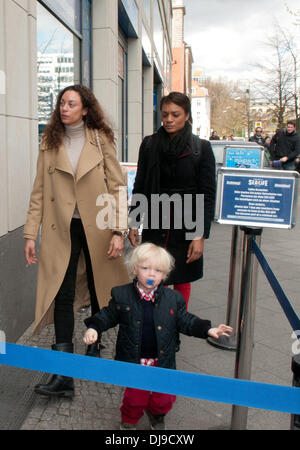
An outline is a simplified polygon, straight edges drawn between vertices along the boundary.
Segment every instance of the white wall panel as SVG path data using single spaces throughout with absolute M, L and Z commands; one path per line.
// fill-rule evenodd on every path
M 6 118 L 0 115 L 0 181 L 0 209 L 1 213 L 0 214 L 0 237 L 4 235 L 8 232 L 8 212 L 7 189 L 7 169 L 6 146 Z
M 7 117 L 7 150 L 8 172 L 8 227 L 10 232 L 24 225 L 29 202 L 29 196 L 31 188 L 30 171 L 31 164 L 30 145 L 30 121 L 21 118 Z
M 29 52 L 28 31 L 28 16 L 26 11 L 21 7 L 17 5 L 13 0 L 5 1 L 5 18 L 6 40 L 6 62 L 7 80 L 7 93 L 6 112 L 8 116 L 23 117 L 30 117 L 28 97 L 32 94 L 28 92 L 29 82 L 29 60 L 28 56 Z M 27 7 L 27 2 L 20 2 L 26 4 Z

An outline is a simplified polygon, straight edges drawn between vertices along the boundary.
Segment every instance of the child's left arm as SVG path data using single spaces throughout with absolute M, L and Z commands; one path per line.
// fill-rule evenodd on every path
M 208 331 L 208 335 L 212 337 L 217 339 L 221 336 L 225 336 L 229 337 L 233 330 L 233 328 L 223 324 L 221 324 L 216 328 L 210 328 Z

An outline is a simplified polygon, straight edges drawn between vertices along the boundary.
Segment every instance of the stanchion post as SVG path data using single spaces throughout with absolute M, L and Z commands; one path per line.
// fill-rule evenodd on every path
M 239 300 L 241 273 L 241 264 L 242 242 L 243 234 L 239 226 L 234 225 L 232 229 L 231 255 L 230 260 L 229 282 L 228 287 L 228 295 L 226 319 L 225 323 L 233 328 L 233 332 L 230 337 L 222 336 L 217 339 L 210 337 L 207 340 L 210 344 L 222 349 L 227 350 L 235 351 L 237 346 L 236 341 L 236 336 Z
M 262 229 L 258 228 L 240 227 L 243 232 L 244 230 L 243 243 L 241 277 L 241 282 L 238 317 L 237 338 L 237 344 L 235 370 L 235 378 L 250 380 L 251 374 L 252 357 L 254 336 L 254 326 L 256 303 L 257 272 L 258 264 L 257 260 L 252 250 L 252 243 L 254 238 L 260 247 Z M 247 426 L 248 407 L 233 405 L 232 412 L 231 430 L 244 430 Z
M 293 356 L 292 361 L 291 367 L 293 374 L 293 386 L 296 387 L 300 388 L 300 354 Z M 291 417 L 291 424 L 290 429 L 293 430 L 299 430 L 300 432 L 300 415 L 296 415 L 292 414 Z

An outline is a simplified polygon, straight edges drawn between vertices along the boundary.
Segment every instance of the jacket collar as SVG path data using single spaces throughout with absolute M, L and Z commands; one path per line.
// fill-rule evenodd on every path
M 89 129 L 86 127 L 85 132 L 86 130 L 86 142 L 82 151 L 80 157 L 78 164 L 76 178 L 77 183 L 81 178 L 95 167 L 101 163 L 104 163 L 103 159 L 103 155 L 100 151 L 97 145 L 93 130 Z
M 76 176 L 76 183 L 86 174 L 95 167 L 103 162 L 103 155 L 100 154 L 93 131 L 86 127 L 85 130 L 86 136 L 86 140 L 79 159 Z M 70 174 L 74 177 L 74 174 L 64 144 L 61 144 L 56 154 L 56 158 L 55 165 L 56 169 L 66 172 Z M 101 143 L 101 137 L 100 140 Z
M 160 285 L 158 285 L 157 289 L 154 294 L 155 298 L 155 302 L 159 299 L 162 291 L 164 287 L 163 281 L 162 283 L 161 281 Z M 137 285 L 137 281 L 136 277 L 133 281 L 134 288 L 139 298 L 140 298 L 140 294 Z

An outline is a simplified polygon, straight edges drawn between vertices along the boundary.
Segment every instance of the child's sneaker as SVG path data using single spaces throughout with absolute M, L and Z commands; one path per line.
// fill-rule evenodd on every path
M 161 414 L 155 415 L 151 414 L 150 412 L 146 410 L 146 414 L 147 414 L 151 425 L 151 429 L 154 430 L 166 430 L 165 422 L 164 420 L 165 414 Z
M 120 426 L 120 430 L 136 430 L 136 428 L 135 424 L 125 423 L 127 422 L 121 422 Z

